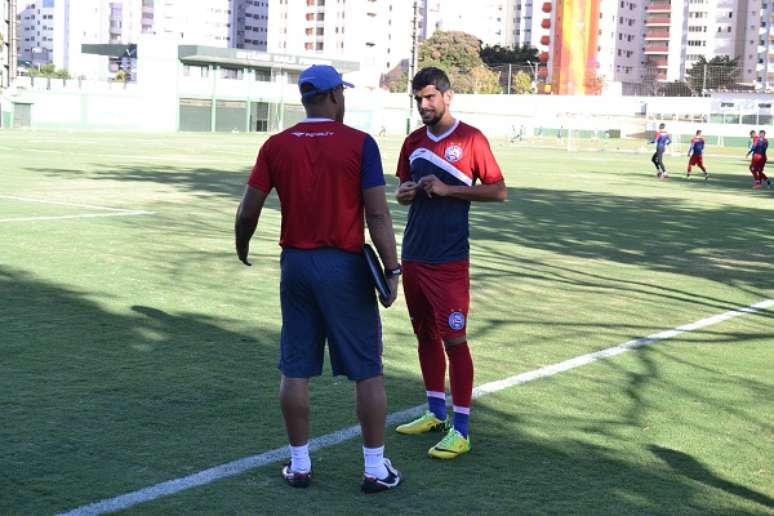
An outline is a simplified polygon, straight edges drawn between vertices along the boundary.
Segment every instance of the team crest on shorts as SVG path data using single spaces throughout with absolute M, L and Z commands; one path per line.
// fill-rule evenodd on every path
M 454 144 L 446 148 L 445 152 L 445 156 L 446 160 L 452 163 L 458 162 L 462 158 L 463 154 L 462 148 L 458 144 Z
M 449 327 L 453 330 L 458 331 L 465 327 L 465 315 L 461 312 L 455 311 L 450 314 L 448 320 Z

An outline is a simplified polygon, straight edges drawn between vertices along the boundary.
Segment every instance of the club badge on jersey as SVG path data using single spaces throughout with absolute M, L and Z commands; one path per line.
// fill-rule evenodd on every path
M 450 162 L 453 163 L 457 162 L 461 159 L 463 155 L 463 150 L 458 144 L 454 144 L 446 148 L 445 153 L 445 159 Z
M 449 327 L 453 330 L 456 331 L 462 330 L 465 326 L 465 315 L 461 312 L 455 311 L 450 314 L 448 320 Z

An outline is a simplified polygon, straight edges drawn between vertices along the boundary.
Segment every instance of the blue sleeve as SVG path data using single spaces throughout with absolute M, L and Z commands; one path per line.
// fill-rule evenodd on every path
M 379 149 L 376 142 L 370 135 L 366 135 L 363 145 L 361 163 L 361 189 L 366 189 L 379 186 L 384 186 L 385 182 L 380 154 Z

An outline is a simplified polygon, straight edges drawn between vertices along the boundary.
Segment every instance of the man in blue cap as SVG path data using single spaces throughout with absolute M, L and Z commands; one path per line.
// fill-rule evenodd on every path
M 281 206 L 281 276 L 280 293 L 282 317 L 280 368 L 281 372 L 280 401 L 290 445 L 291 461 L 281 469 L 284 480 L 293 487 L 308 487 L 312 470 L 309 452 L 309 378 L 321 375 L 326 339 L 334 375 L 345 375 L 356 384 L 357 412 L 362 431 L 365 468 L 361 489 L 370 494 L 398 487 L 402 476 L 383 455 L 386 400 L 383 379 L 381 326 L 374 287 L 363 253 L 365 222 L 382 261 L 391 295 L 381 302 L 388 308 L 395 300 L 401 269 L 397 259 L 395 236 L 385 194 L 385 185 L 379 149 L 371 136 L 343 124 L 345 107 L 343 89 L 352 85 L 345 82 L 332 66 L 316 65 L 302 71 L 298 83 L 307 119 L 268 139 L 261 148 L 238 211 L 235 226 L 237 255 L 248 266 L 249 241 L 254 233 L 264 201 L 271 190 L 276 187 Z

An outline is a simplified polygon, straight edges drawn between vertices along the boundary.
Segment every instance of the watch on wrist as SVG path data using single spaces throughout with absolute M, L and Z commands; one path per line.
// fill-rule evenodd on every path
M 390 269 L 385 269 L 384 273 L 386 278 L 390 278 L 401 275 L 402 273 L 402 269 L 399 263 L 396 268 Z

